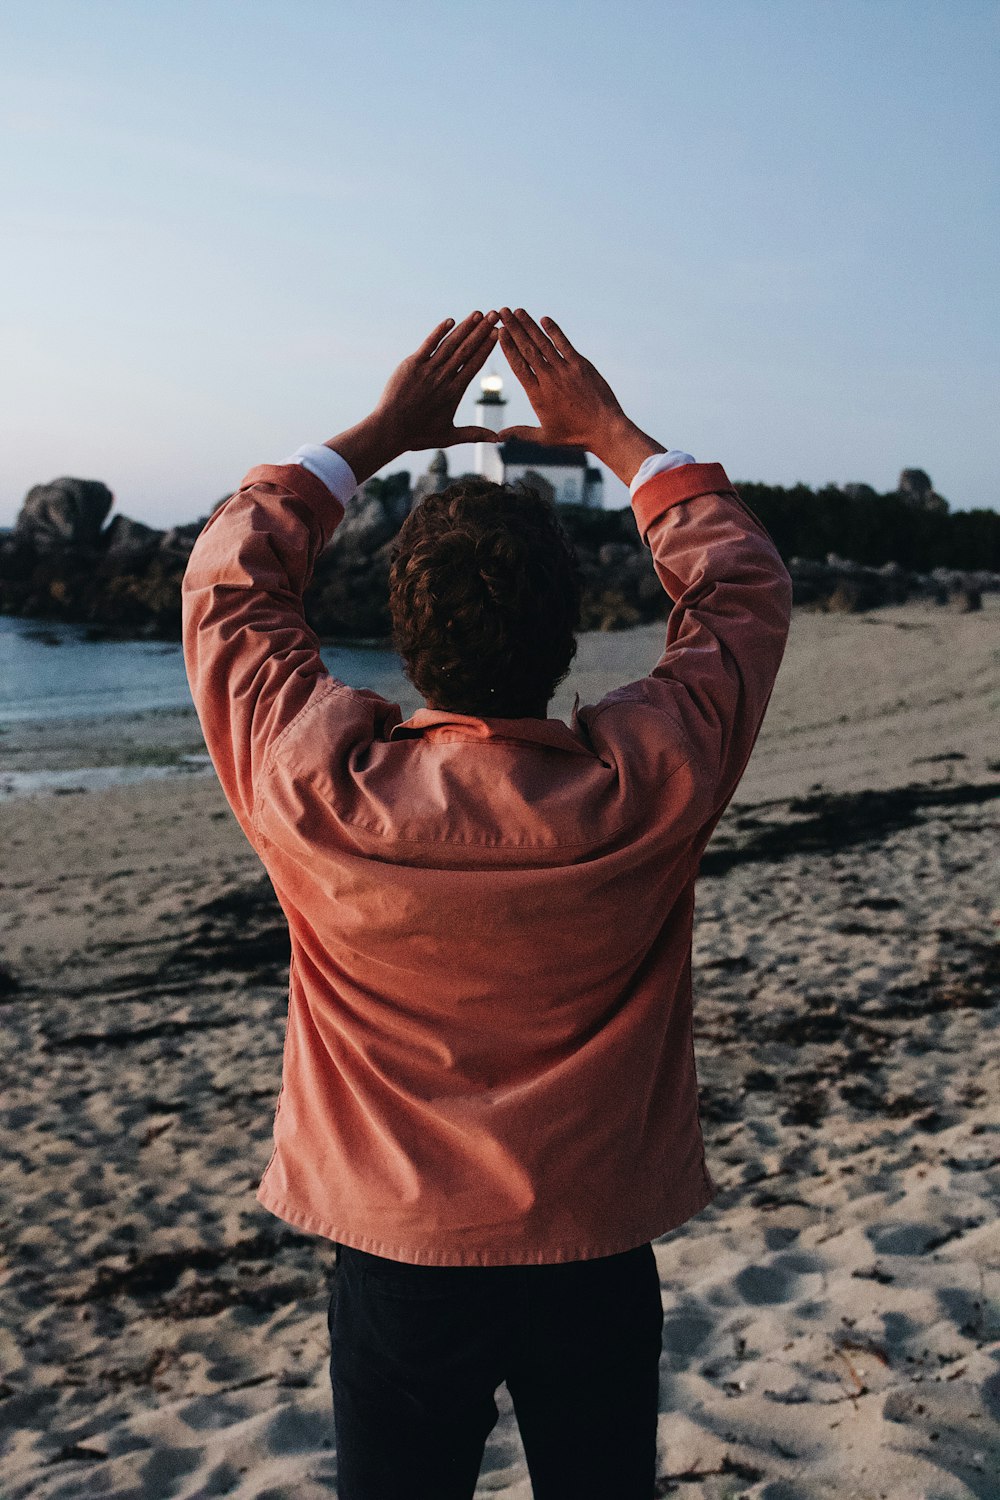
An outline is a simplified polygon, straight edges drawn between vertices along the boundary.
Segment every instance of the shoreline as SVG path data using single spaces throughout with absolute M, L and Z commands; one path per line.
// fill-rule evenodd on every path
M 819 614 L 806 610 L 794 611 L 789 644 L 757 747 L 735 798 L 740 803 L 780 800 L 821 787 L 835 792 L 907 785 L 910 781 L 987 780 L 1000 763 L 996 732 L 1000 716 L 1000 601 L 998 597 L 976 615 L 953 614 L 929 603 L 896 605 L 865 614 Z M 190 773 L 191 758 L 206 752 L 192 704 L 109 713 L 0 722 L 0 787 L 27 786 L 34 773 L 90 773 L 120 767 L 122 781 Z M 663 649 L 664 625 L 654 623 L 619 632 L 582 632 L 568 679 L 557 688 L 548 716 L 569 722 L 576 692 L 583 706 L 651 670 Z M 423 704 L 396 660 L 381 663 L 359 686 L 370 686 L 400 706 L 404 720 Z

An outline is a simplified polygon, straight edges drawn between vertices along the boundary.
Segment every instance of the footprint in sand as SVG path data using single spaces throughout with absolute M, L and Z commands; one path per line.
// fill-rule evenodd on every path
M 671 1371 L 685 1370 L 715 1330 L 715 1321 L 695 1306 L 666 1314 L 663 1327 L 663 1342 L 664 1360 Z
M 267 1423 L 266 1440 L 270 1451 L 285 1454 L 301 1453 L 308 1454 L 320 1449 L 324 1438 L 330 1436 L 331 1418 L 326 1412 L 312 1411 L 291 1405 L 287 1405 L 277 1410 Z
M 927 1222 L 915 1222 L 906 1221 L 889 1224 L 867 1226 L 867 1236 L 878 1253 L 888 1255 L 920 1256 L 932 1241 L 940 1237 L 940 1226 Z

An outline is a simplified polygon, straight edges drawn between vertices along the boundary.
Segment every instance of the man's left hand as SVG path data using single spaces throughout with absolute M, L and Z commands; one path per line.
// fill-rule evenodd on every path
M 401 451 L 448 447 L 461 442 L 496 441 L 495 431 L 475 426 L 454 427 L 455 411 L 471 380 L 485 362 L 496 341 L 499 313 L 493 310 L 485 315 L 475 311 L 452 329 L 450 319 L 438 325 L 416 351 L 399 365 L 389 380 L 373 415 L 382 417 L 390 431 L 397 432 Z
M 413 354 L 404 359 L 391 376 L 374 411 L 358 425 L 326 443 L 348 462 L 359 483 L 402 453 L 480 441 L 497 442 L 497 434 L 491 429 L 475 426 L 454 426 L 455 412 L 473 376 L 481 369 L 496 341 L 499 314 L 493 310 L 485 315 L 475 311 L 454 327 L 451 318 L 439 324 Z

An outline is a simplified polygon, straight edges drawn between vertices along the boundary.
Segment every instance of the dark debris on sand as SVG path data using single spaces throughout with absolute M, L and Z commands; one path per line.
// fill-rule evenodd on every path
M 143 1316 L 178 1322 L 211 1317 L 231 1307 L 243 1307 L 262 1314 L 321 1294 L 330 1274 L 329 1255 L 318 1254 L 315 1240 L 292 1229 L 267 1229 L 228 1244 L 190 1246 L 179 1250 L 141 1254 L 131 1246 L 126 1255 L 126 1264 L 103 1262 L 90 1280 L 57 1291 L 54 1299 L 62 1306 L 89 1306 L 127 1299 L 139 1305 Z
M 899 788 L 846 793 L 816 792 L 802 798 L 767 805 L 774 815 L 771 821 L 762 820 L 759 807 L 745 814 L 737 810 L 732 817 L 732 828 L 724 824 L 701 860 L 700 872 L 703 877 L 721 876 L 735 866 L 747 863 L 780 860 L 798 854 L 828 855 L 853 846 L 881 840 L 893 832 L 921 823 L 928 810 L 978 805 L 1000 798 L 1000 780 L 977 784 L 914 784 Z

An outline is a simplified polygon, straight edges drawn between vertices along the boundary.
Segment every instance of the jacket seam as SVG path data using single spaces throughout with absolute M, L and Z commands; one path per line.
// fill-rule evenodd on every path
M 499 745 L 531 745 L 547 750 L 553 750 L 569 753 L 585 753 L 604 764 L 606 764 L 596 752 L 591 750 L 581 741 L 577 750 L 568 746 L 548 743 L 540 740 L 527 739 L 515 736 L 494 734 L 484 737 L 474 735 L 452 734 L 449 738 L 446 732 L 436 734 L 436 740 L 443 744 L 459 744 L 464 743 L 477 744 L 484 748 Z M 400 743 L 408 739 L 427 739 L 425 732 L 413 735 L 401 736 L 395 743 Z
M 260 798 L 266 784 L 273 772 L 275 759 L 281 746 L 287 737 L 326 697 L 344 685 L 331 680 L 318 689 L 279 733 L 269 748 L 254 792 L 251 819 L 252 826 L 259 832 L 258 821 L 260 806 Z
M 401 835 L 386 834 L 372 825 L 343 818 L 339 821 L 343 828 L 368 833 L 389 843 L 431 849 L 446 847 L 472 849 L 509 850 L 513 853 L 529 850 L 554 850 L 593 847 L 593 839 L 565 840 L 550 844 L 533 844 L 485 843 L 481 841 L 450 839 L 433 840 L 409 838 Z M 665 788 L 677 773 L 694 763 L 686 758 L 671 770 L 659 785 Z M 609 838 L 627 828 L 631 824 L 621 824 L 609 833 Z M 273 843 L 259 828 L 262 837 Z
M 652 708 L 654 712 L 662 714 L 674 727 L 685 741 L 688 737 L 683 725 L 670 709 L 651 703 L 646 699 L 624 700 L 620 699 L 615 702 L 599 705 L 594 713 L 588 715 L 589 722 L 594 722 L 609 710 L 618 707 L 624 702 L 634 702 Z M 667 679 L 658 679 L 647 676 L 643 681 L 664 681 Z M 668 781 L 681 766 L 677 766 L 669 775 Z M 691 765 L 691 759 L 687 758 L 682 764 Z

